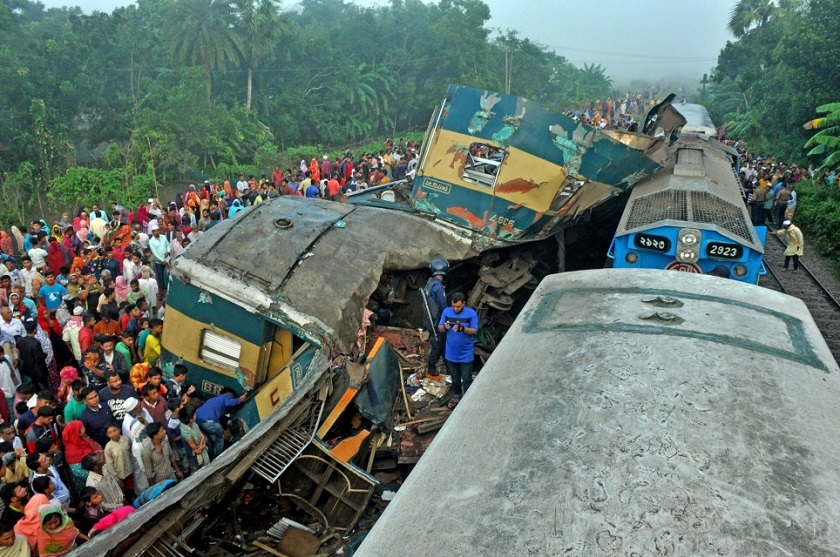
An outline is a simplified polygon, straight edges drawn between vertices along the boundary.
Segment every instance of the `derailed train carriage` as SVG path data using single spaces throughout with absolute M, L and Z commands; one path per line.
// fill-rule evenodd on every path
M 217 225 L 174 262 L 169 290 L 162 362 L 185 364 L 202 397 L 213 396 L 224 386 L 253 391 L 254 396 L 234 412 L 233 427 L 239 436 L 268 416 L 307 374 L 324 372 L 311 364 L 317 351 L 365 359 L 352 351 L 367 307 L 380 323 L 412 328 L 422 327 L 418 289 L 426 282 L 428 261 L 441 256 L 460 266 L 447 290 L 467 292 L 469 304 L 479 312 L 489 347 L 499 339 L 540 277 L 563 266 L 565 246 L 559 233 L 586 218 L 592 210 L 663 166 L 670 137 L 625 132 L 621 137 L 592 128 L 521 98 L 452 85 L 432 118 L 420 155 L 420 163 L 414 184 L 389 189 L 397 202 L 383 201 L 380 188 L 349 199 L 346 205 L 284 197 L 245 211 L 234 220 Z M 650 118 L 671 129 L 685 122 L 665 104 Z
M 751 285 L 705 276 L 647 270 L 605 269 L 554 275 L 544 279 L 475 382 L 360 547 L 356 557 L 564 555 L 574 557 L 666 555 L 707 556 L 829 556 L 838 554 L 840 510 L 840 445 L 835 442 L 840 394 L 838 367 L 804 303 L 798 299 Z

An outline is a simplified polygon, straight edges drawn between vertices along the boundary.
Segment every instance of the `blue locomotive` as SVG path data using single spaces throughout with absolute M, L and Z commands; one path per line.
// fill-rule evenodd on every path
M 755 284 L 766 271 L 763 264 L 764 244 L 767 231 L 765 226 L 753 227 L 733 169 L 730 149 L 704 135 L 683 132 L 671 146 L 673 163 L 652 177 L 637 184 L 632 191 L 608 253 L 615 268 L 651 268 L 716 275 Z

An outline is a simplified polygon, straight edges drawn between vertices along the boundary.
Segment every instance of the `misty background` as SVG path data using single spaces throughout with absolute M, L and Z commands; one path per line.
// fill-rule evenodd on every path
M 653 80 L 666 79 L 672 84 L 684 86 L 690 94 L 705 73 L 711 74 L 721 50 L 733 37 L 727 27 L 729 15 L 738 0 L 726 0 L 651 2 L 617 2 L 613 0 L 564 0 L 553 2 L 541 0 L 484 0 L 492 12 L 488 27 L 501 32 L 515 29 L 521 36 L 549 47 L 577 66 L 600 63 L 617 88 L 629 87 L 632 80 Z M 135 3 L 127 0 L 40 0 L 47 8 L 79 6 L 85 14 L 97 11 L 111 12 L 114 8 Z M 355 4 L 368 7 L 388 4 L 378 0 L 355 0 Z M 298 2 L 286 1 L 281 4 L 281 10 L 292 10 Z

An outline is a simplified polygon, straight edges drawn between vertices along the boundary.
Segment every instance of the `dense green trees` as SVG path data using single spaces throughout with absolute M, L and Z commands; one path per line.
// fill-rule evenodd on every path
M 837 70 L 837 61 L 840 57 L 840 16 L 836 0 L 740 0 L 733 9 L 729 24 L 731 30 L 738 39 L 727 44 L 720 54 L 714 74 L 715 84 L 710 90 L 710 111 L 715 122 L 726 122 L 728 135 L 748 140 L 753 150 L 777 154 L 784 159 L 804 161 L 806 152 L 802 147 L 813 133 L 803 129 L 802 123 L 812 119 L 816 107 L 838 100 L 837 92 L 840 88 L 840 74 Z M 818 166 L 824 161 L 818 158 L 813 161 Z
M 426 126 L 431 111 L 450 82 L 501 90 L 533 98 L 553 108 L 567 108 L 611 94 L 611 83 L 600 66 L 575 67 L 553 51 L 514 33 L 498 34 L 487 26 L 491 14 L 483 0 L 393 0 L 381 7 L 365 8 L 344 0 L 304 0 L 293 8 L 281 10 L 277 0 L 140 0 L 134 5 L 88 16 L 77 9 L 44 9 L 42 4 L 28 0 L 8 0 L 0 5 L 0 191 L 25 184 L 24 192 L 1 211 L 0 218 L 11 218 L 48 202 L 75 200 L 85 191 L 127 200 L 141 197 L 156 184 L 251 163 L 257 151 L 265 157 L 298 144 L 341 144 Z M 94 170 L 72 169 L 77 162 Z

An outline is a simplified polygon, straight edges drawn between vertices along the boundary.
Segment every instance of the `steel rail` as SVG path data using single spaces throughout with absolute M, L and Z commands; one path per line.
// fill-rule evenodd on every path
M 811 278 L 831 301 L 835 306 L 836 308 L 840 309 L 840 302 L 825 286 L 800 258 L 799 265 Z M 787 247 L 787 243 L 776 235 L 772 234 L 781 245 Z M 771 272 L 776 280 L 781 286 L 781 283 L 775 274 Z M 765 267 L 769 268 L 765 260 Z

